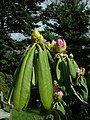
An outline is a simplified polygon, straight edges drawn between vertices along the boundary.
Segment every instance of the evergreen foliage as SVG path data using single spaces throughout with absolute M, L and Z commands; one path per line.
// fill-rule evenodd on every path
M 36 26 L 38 27 L 39 26 L 35 24 L 38 23 L 40 21 L 39 12 L 41 10 L 41 6 L 40 6 L 36 3 L 40 3 L 41 1 L 45 1 L 43 0 L 38 0 L 34 1 L 30 0 L 1 0 L 0 3 L 0 31 L 2 36 L 1 36 L 2 38 L 4 34 L 7 34 L 13 32 L 17 32 L 22 33 L 26 35 L 30 35 L 32 33 L 30 33 L 32 29 Z

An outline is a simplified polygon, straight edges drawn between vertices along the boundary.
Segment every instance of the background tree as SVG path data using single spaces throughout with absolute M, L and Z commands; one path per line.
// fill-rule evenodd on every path
M 3 35 L 7 33 L 7 34 L 13 32 L 17 32 L 22 33 L 26 35 L 30 35 L 31 34 L 31 30 L 36 26 L 37 27 L 39 26 L 35 24 L 38 23 L 40 21 L 39 12 L 41 10 L 41 6 L 37 5 L 41 2 L 45 0 L 33 0 L 35 1 L 29 0 L 1 0 L 0 5 L 0 32 L 4 33 L 3 34 Z M 2 35 L 1 37 L 3 37 Z
M 7 44 L 6 42 L 3 41 L 5 40 L 0 40 L 0 49 L 1 47 L 0 54 L 0 71 L 3 71 L 1 72 L 13 75 L 16 68 L 18 64 L 18 60 L 19 61 L 22 54 L 25 48 L 24 43 L 12 40 L 8 40 Z
M 42 15 L 41 15 L 43 18 L 43 24 L 46 25 L 45 30 L 49 31 L 51 34 L 51 32 L 55 34 L 53 35 L 57 34 L 59 35 L 66 40 L 67 44 L 69 45 L 68 50 L 71 54 L 71 51 L 74 55 L 78 63 L 83 65 L 85 66 L 89 64 L 90 62 L 90 58 L 88 58 L 89 53 L 90 53 L 89 45 L 90 41 L 87 36 L 86 33 L 89 31 L 90 25 L 89 21 L 90 17 L 90 9 L 87 7 L 88 1 L 84 2 L 86 1 L 83 2 L 83 0 L 54 0 L 49 6 L 48 4 L 46 9 L 42 11 Z M 51 19 L 51 23 L 50 21 Z

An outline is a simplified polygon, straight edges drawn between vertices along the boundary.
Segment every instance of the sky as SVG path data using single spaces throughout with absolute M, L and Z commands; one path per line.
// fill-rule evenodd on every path
M 12 39 L 19 41 L 23 40 L 27 38 L 28 38 L 30 37 L 25 37 L 23 34 L 19 33 L 11 33 L 10 35 Z

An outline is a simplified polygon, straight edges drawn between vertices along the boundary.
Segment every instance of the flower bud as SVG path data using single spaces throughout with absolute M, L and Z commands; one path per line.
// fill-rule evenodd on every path
M 85 68 L 79 67 L 81 68 L 77 68 L 76 71 L 78 74 L 79 75 L 84 75 L 85 71 Z
M 85 71 L 85 68 L 80 67 L 82 75 L 84 75 Z
M 44 42 L 44 40 L 43 36 L 39 33 L 37 29 L 35 28 L 32 34 L 31 39 L 35 42 L 40 42 L 38 43 Z
M 64 96 L 63 92 L 56 86 L 52 87 L 54 88 L 55 96 L 55 100 L 57 101 L 61 101 L 63 96 Z
M 64 95 L 62 91 L 61 90 L 57 92 L 56 91 L 56 95 L 60 96 L 61 97 Z
M 73 59 L 73 55 L 72 53 L 68 56 Z
M 54 52 L 60 52 L 60 53 L 65 51 L 66 49 L 66 43 L 64 39 L 59 39 L 55 41 L 54 46 Z

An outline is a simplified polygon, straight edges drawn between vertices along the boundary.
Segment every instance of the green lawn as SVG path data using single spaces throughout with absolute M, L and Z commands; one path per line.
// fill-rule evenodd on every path
M 18 112 L 15 110 L 13 110 L 12 116 L 12 120 L 39 120 L 43 120 L 44 116 L 44 115 L 41 114 L 39 110 L 37 110 L 33 109 L 35 110 L 24 111 Z M 36 118 L 37 119 L 35 119 L 35 118 Z

